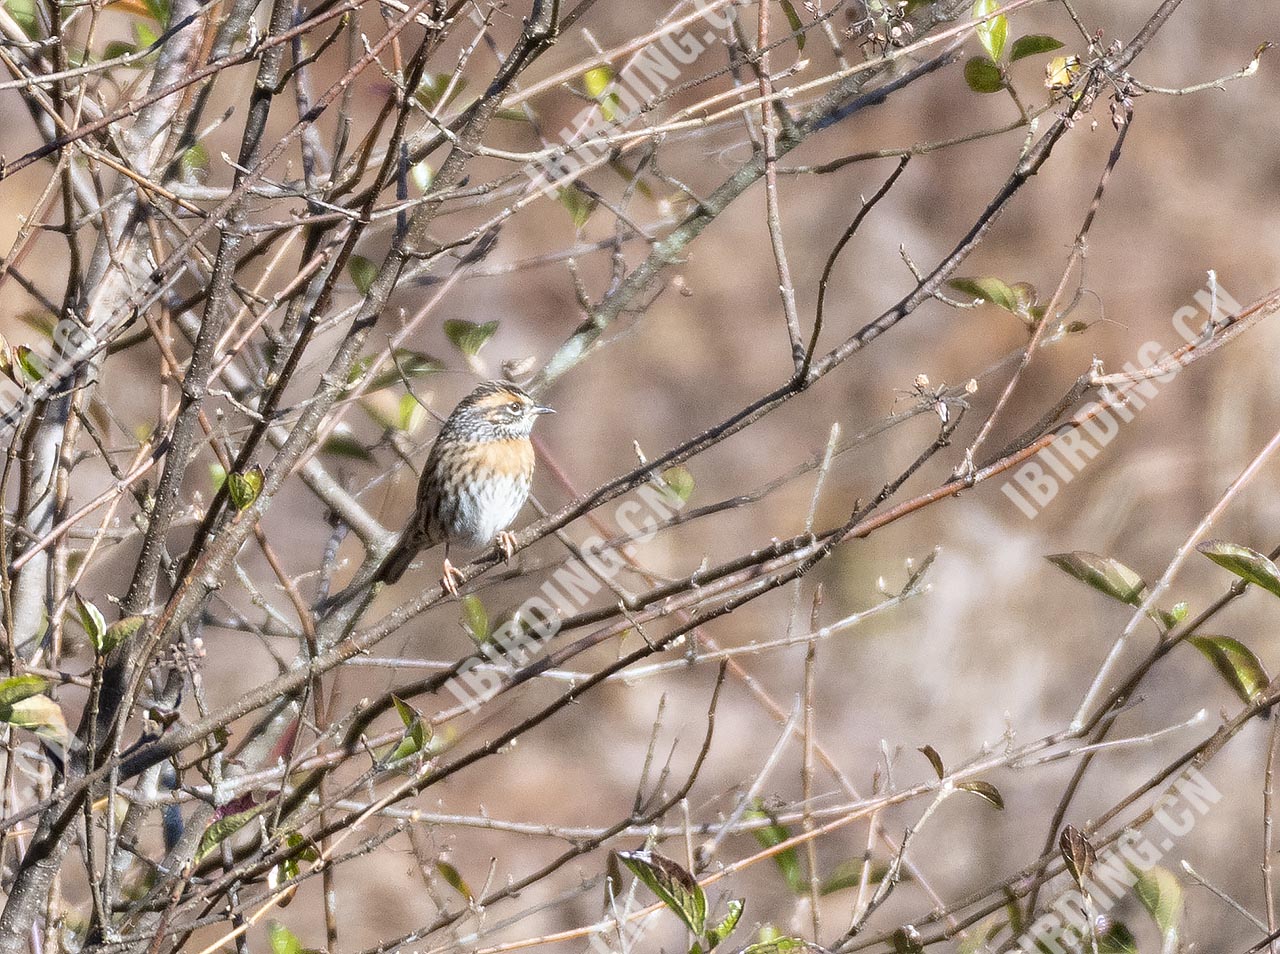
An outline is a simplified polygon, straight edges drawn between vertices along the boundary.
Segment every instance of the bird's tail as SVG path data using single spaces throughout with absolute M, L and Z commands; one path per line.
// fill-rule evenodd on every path
M 371 583 L 383 582 L 391 585 L 398 582 L 426 542 L 419 534 L 406 530 L 372 577 Z
M 371 575 L 363 578 L 358 577 L 339 593 L 331 595 L 317 604 L 315 610 L 317 616 L 327 615 L 335 608 L 345 604 L 353 597 L 368 590 L 372 586 L 379 583 L 392 584 L 398 582 L 421 549 L 431 543 L 409 529 L 404 532 L 388 555 Z

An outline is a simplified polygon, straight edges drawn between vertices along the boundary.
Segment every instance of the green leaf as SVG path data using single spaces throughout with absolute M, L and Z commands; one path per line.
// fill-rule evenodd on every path
M 1134 890 L 1145 909 L 1149 912 L 1166 942 L 1165 950 L 1175 949 L 1184 908 L 1183 890 L 1177 878 L 1166 868 L 1154 866 L 1144 871 L 1133 865 L 1129 865 L 1131 872 L 1137 877 Z
M 397 410 L 397 428 L 406 433 L 414 433 L 425 420 L 427 415 L 426 411 L 413 394 L 407 393 L 400 397 Z
M 961 277 L 950 280 L 948 284 L 950 288 L 974 299 L 996 305 L 1014 314 L 1019 314 L 1019 294 L 1015 289 L 1000 279 L 992 277 L 979 277 L 969 278 Z
M 485 607 L 479 596 L 473 594 L 469 594 L 462 598 L 463 622 L 464 627 L 472 639 L 477 643 L 483 643 L 490 635 L 489 617 Z
M 1187 618 L 1189 611 L 1189 604 L 1185 601 L 1180 601 L 1170 610 L 1159 609 L 1155 611 L 1160 623 L 1166 632 L 1172 630 Z
M 195 858 L 197 862 L 202 860 L 218 847 L 223 841 L 232 836 L 265 810 L 264 804 L 255 806 L 244 811 L 225 816 L 211 823 L 203 834 Z
M 409 380 L 444 370 L 444 364 L 428 354 L 398 347 L 392 354 L 392 364 L 379 372 L 364 390 L 366 394 Z M 372 363 L 372 356 L 367 356 L 361 359 L 362 366 L 353 375 L 349 375 L 349 380 L 353 384 L 365 374 Z
M 595 199 L 590 197 L 575 185 L 572 185 L 558 189 L 558 200 L 569 211 L 576 229 L 583 228 L 598 204 Z
M 180 160 L 181 170 L 188 175 L 209 170 L 210 158 L 207 148 L 197 141 L 182 153 Z
M 675 862 L 652 851 L 640 850 L 618 852 L 618 858 L 669 908 L 674 911 L 695 935 L 702 935 L 705 928 L 707 905 L 704 892 L 692 875 Z
M 1011 889 L 1005 888 L 1004 893 L 1006 900 L 1004 911 L 1007 917 L 1011 935 L 1015 937 L 1019 936 L 1024 932 L 1025 928 L 1023 913 L 1016 896 Z
M 248 509 L 256 501 L 262 489 L 264 476 L 261 466 L 255 465 L 247 471 L 243 473 L 234 472 L 228 475 L 228 494 L 235 509 L 242 512 Z
M 499 324 L 497 320 L 479 324 L 459 319 L 449 319 L 444 322 L 443 329 L 446 336 L 463 354 L 469 357 L 476 356 L 498 329 Z
M 167 26 L 170 21 L 170 4 L 169 0 L 144 0 L 145 5 L 151 16 L 162 26 Z
M 348 272 L 357 290 L 362 296 L 367 295 L 372 284 L 376 277 L 378 269 L 376 264 L 371 260 L 365 257 L 352 255 L 348 261 Z
M 681 504 L 687 503 L 695 489 L 695 483 L 692 473 L 683 465 L 674 465 L 663 472 L 662 478 L 667 494 Z
M 428 748 L 431 740 L 431 734 L 429 728 L 419 719 L 408 727 L 401 739 L 390 752 L 379 753 L 379 757 L 384 766 L 389 766 L 416 755 Z
M 40 381 L 48 372 L 48 367 L 40 356 L 27 346 L 19 346 L 14 349 L 18 364 L 29 379 L 33 381 Z
M 155 46 L 159 41 L 159 33 L 146 23 L 135 21 L 133 25 L 133 31 L 138 49 L 145 49 Z
M 401 719 L 405 728 L 411 727 L 414 723 L 420 719 L 420 714 L 407 703 L 393 694 L 392 699 L 393 705 Z
M 705 938 L 709 951 L 713 949 L 726 939 L 733 931 L 740 919 L 744 909 L 745 899 L 731 899 L 728 903 L 728 913 L 720 922 L 706 931 Z
M 302 945 L 298 938 L 286 927 L 278 921 L 272 920 L 269 925 L 269 941 L 272 954 L 302 954 Z
M 13 19 L 28 37 L 35 38 L 38 30 L 38 23 L 34 0 L 4 0 L 4 5 Z
M 987 20 L 979 25 L 976 31 L 979 39 L 992 61 L 996 62 L 1000 60 L 1007 37 L 1008 29 L 1007 19 L 1003 14 Z M 979 18 L 988 16 L 1000 7 L 998 0 L 975 0 L 974 9 L 974 17 Z
M 108 628 L 104 616 L 92 602 L 85 600 L 77 593 L 76 598 L 77 610 L 80 622 L 95 649 L 100 653 L 104 652 L 102 644 Z
M 18 312 L 15 316 L 20 322 L 34 330 L 41 337 L 47 340 L 51 340 L 60 320 L 51 312 L 36 308 Z M 7 340 L 0 336 L 0 341 L 7 345 Z
M 69 735 L 64 716 L 59 706 L 48 695 L 33 695 L 19 701 L 10 706 L 2 713 L 3 717 L 0 721 L 33 731 L 38 736 L 63 744 L 67 741 Z
M 801 938 L 788 936 L 781 936 L 749 945 L 740 949 L 734 954 L 812 954 L 819 954 L 826 950 Z
M 587 70 L 583 76 L 584 86 L 588 95 L 598 103 L 605 119 L 611 121 L 617 119 L 621 111 L 621 102 L 616 90 L 611 88 L 615 75 L 613 69 L 605 63 Z
M 393 695 L 392 702 L 405 728 L 405 732 L 401 740 L 383 761 L 388 765 L 417 754 L 427 748 L 431 738 L 431 732 L 419 713 L 415 709 L 399 698 Z
M 1124 924 L 1120 922 L 1114 922 L 1109 932 L 1098 940 L 1098 954 L 1139 954 L 1136 939 Z
M 449 73 L 425 75 L 415 94 L 415 99 L 430 111 L 441 105 L 441 100 L 448 89 L 451 77 Z M 465 80 L 459 79 L 443 105 L 447 105 L 465 90 L 467 84 Z
M 1087 551 L 1074 551 L 1047 556 L 1047 560 L 1072 576 L 1114 599 L 1135 607 L 1140 606 L 1145 598 L 1147 591 L 1145 583 L 1136 572 L 1116 560 Z
M 1031 34 L 1016 39 L 1011 48 L 1010 62 L 1031 56 L 1052 51 L 1061 48 L 1064 44 L 1052 36 L 1041 34 Z
M 752 833 L 762 847 L 768 849 L 786 841 L 792 837 L 792 833 L 786 826 L 779 823 L 773 813 L 769 812 L 761 800 L 757 799 L 752 808 L 743 816 L 748 819 L 755 820 L 767 819 L 771 824 L 762 828 L 754 829 Z M 773 855 L 773 860 L 791 891 L 796 894 L 804 894 L 808 888 L 808 882 L 802 870 L 797 850 L 794 846 Z
M 964 69 L 964 78 L 969 87 L 974 91 L 980 93 L 995 93 L 1001 91 L 1004 87 L 1004 81 L 999 67 L 984 57 L 974 57 L 966 62 Z
M 614 71 L 607 65 L 599 65 L 586 71 L 583 76 L 584 86 L 588 96 L 598 100 L 606 91 L 614 78 Z
M 1250 583 L 1257 585 L 1276 596 L 1280 596 L 1280 569 L 1269 557 L 1247 547 L 1223 541 L 1213 540 L 1201 543 L 1196 549 L 1216 563 Z
M 790 0 L 780 0 L 781 5 L 797 44 L 798 50 L 803 52 L 807 38 L 806 34 L 803 30 L 803 23 L 794 6 Z
M 226 480 L 226 471 L 221 464 L 215 461 L 209 465 L 209 470 L 212 488 L 215 493 L 221 489 Z
M 136 48 L 134 44 L 123 41 L 116 40 L 107 43 L 104 49 L 103 56 L 103 60 L 110 60 L 136 52 Z M 128 64 L 126 68 L 137 69 L 143 68 L 144 64 L 141 60 Z
M 338 456 L 356 460 L 371 461 L 375 459 L 372 453 L 348 431 L 335 430 L 331 435 L 322 445 L 321 450 Z
M 615 121 L 622 115 L 622 102 L 620 96 L 615 92 L 611 91 L 601 98 L 599 102 L 602 114 L 606 120 Z
M 7 710 L 20 701 L 45 692 L 51 684 L 42 677 L 32 674 L 25 674 L 6 678 L 0 682 L 0 712 Z
M 854 859 L 840 863 L 830 875 L 820 884 L 819 895 L 825 896 L 844 890 L 861 886 L 864 863 L 862 859 Z M 868 884 L 879 884 L 888 873 L 888 866 L 879 862 L 873 862 L 868 877 Z M 908 879 L 904 872 L 902 880 Z
M 1001 794 L 995 786 L 985 781 L 978 780 L 958 783 L 957 788 L 974 794 L 986 800 L 999 810 L 1003 810 L 1005 806 Z
M 436 862 L 437 870 L 450 886 L 460 893 L 466 900 L 471 900 L 473 895 L 471 890 L 456 868 L 447 861 L 441 859 Z
M 319 860 L 319 853 L 313 843 L 307 840 L 299 833 L 295 831 L 286 835 L 285 842 L 289 849 L 299 849 L 293 856 L 291 860 L 312 863 Z
M 1246 704 L 1252 702 L 1271 682 L 1265 669 L 1254 653 L 1237 640 L 1224 636 L 1189 636 L 1187 640 L 1205 655 Z
M 137 633 L 145 621 L 143 616 L 134 615 L 123 618 L 110 626 L 105 633 L 100 647 L 96 647 L 100 653 L 105 654 L 110 652 L 116 647 Z
M 444 363 L 428 354 L 398 347 L 392 354 L 392 368 L 379 374 L 371 384 L 375 387 L 385 387 L 393 381 L 399 382 L 425 376 L 442 371 L 445 367 Z

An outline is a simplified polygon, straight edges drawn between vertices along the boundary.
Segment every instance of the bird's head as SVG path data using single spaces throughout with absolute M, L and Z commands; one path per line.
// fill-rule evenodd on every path
M 538 404 L 522 388 L 505 381 L 489 381 L 481 384 L 457 406 L 452 416 L 470 427 L 487 433 L 491 439 L 505 439 L 528 436 L 537 418 L 543 414 L 554 413 L 553 409 Z

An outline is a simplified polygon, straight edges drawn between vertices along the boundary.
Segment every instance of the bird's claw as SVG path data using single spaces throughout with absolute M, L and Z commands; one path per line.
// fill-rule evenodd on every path
M 504 555 L 504 559 L 507 563 L 513 558 L 516 544 L 516 539 L 514 534 L 509 531 L 504 530 L 499 532 L 496 536 L 496 541 L 498 547 Z
M 448 558 L 444 558 L 441 583 L 444 590 L 453 597 L 458 597 L 458 586 L 463 581 L 461 572 L 451 564 Z

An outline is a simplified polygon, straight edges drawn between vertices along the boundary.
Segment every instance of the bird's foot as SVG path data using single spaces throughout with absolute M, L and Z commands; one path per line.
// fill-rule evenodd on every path
M 513 558 L 516 544 L 516 539 L 514 534 L 509 531 L 503 530 L 496 535 L 496 542 L 498 547 L 504 555 L 504 559 L 507 563 Z
M 441 582 L 443 589 L 453 597 L 458 597 L 458 585 L 463 581 L 461 571 L 454 567 L 446 556 L 443 563 L 443 568 Z

